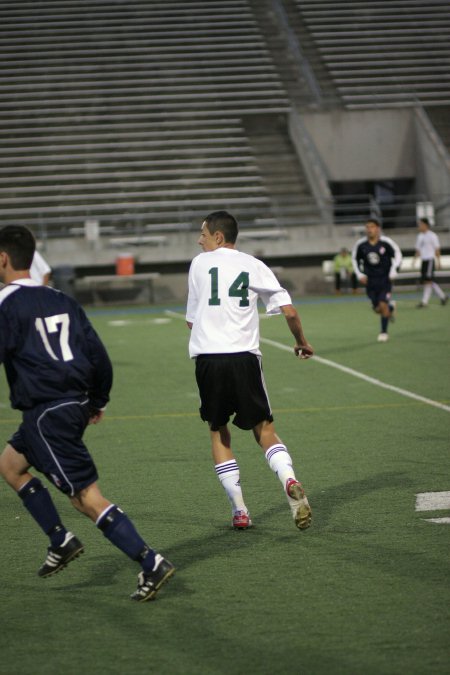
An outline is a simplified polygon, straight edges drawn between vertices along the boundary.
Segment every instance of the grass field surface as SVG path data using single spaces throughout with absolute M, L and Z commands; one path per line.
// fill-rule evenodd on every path
M 378 321 L 363 298 L 306 299 L 298 304 L 306 334 L 320 357 L 407 392 L 393 391 L 317 360 L 302 362 L 283 349 L 293 344 L 283 317 L 261 320 L 264 369 L 278 432 L 287 445 L 313 508 L 313 526 L 305 533 L 295 529 L 281 486 L 250 435 L 233 428 L 233 446 L 240 465 L 243 490 L 255 526 L 251 531 L 232 531 L 229 505 L 212 467 L 207 426 L 200 421 L 193 365 L 187 354 L 188 331 L 178 308 L 113 309 L 90 311 L 90 317 L 110 352 L 116 373 L 112 397 L 104 423 L 88 429 L 85 439 L 97 463 L 102 491 L 129 514 L 146 540 L 176 564 L 177 574 L 153 602 L 138 604 L 128 600 L 137 580 L 138 567 L 117 550 L 55 490 L 51 488 L 65 525 L 81 538 L 87 552 L 54 577 L 43 581 L 35 574 L 45 556 L 47 541 L 8 486 L 0 484 L 0 572 L 0 673 L 7 675 L 56 674 L 266 675 L 389 674 L 428 675 L 450 673 L 450 529 L 448 508 L 416 512 L 416 494 L 450 492 L 450 308 L 435 304 L 418 312 L 414 296 L 400 296 L 397 322 L 390 328 L 391 340 L 385 344 L 377 344 Z M 20 415 L 9 409 L 4 374 L 0 375 L 0 431 L 4 442 L 15 429 Z M 408 392 L 431 401 L 411 399 Z

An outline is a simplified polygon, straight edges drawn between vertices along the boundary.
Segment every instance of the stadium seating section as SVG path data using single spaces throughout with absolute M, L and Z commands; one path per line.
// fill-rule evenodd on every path
M 243 228 L 280 228 L 320 223 L 321 212 L 304 165 L 288 134 L 289 110 L 306 111 L 384 106 L 424 105 L 435 128 L 448 145 L 450 136 L 450 7 L 449 2 L 405 0 L 334 3 L 324 0 L 164 0 L 132 0 L 122 3 L 99 0 L 7 0 L 0 5 L 0 138 L 0 207 L 8 222 L 32 226 L 41 238 L 80 235 L 86 219 L 98 219 L 101 233 L 112 237 L 137 236 L 145 243 L 167 231 L 195 229 L 211 205 L 238 211 Z

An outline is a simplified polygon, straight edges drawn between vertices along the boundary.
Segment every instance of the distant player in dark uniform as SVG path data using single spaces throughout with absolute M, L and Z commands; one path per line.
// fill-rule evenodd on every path
M 112 366 L 105 348 L 79 305 L 61 292 L 38 284 L 30 278 L 29 271 L 35 248 L 34 237 L 25 227 L 9 226 L 0 230 L 0 281 L 7 285 L 0 291 L 0 363 L 4 365 L 9 386 L 12 407 L 23 411 L 22 423 L 0 456 L 0 475 L 18 494 L 26 508 L 50 540 L 47 557 L 37 573 L 42 577 L 52 576 L 81 554 L 85 548 L 79 539 L 65 528 L 48 491 L 39 478 L 30 473 L 30 466 L 45 475 L 58 489 L 67 495 L 75 508 L 90 518 L 110 541 L 143 567 L 138 579 L 138 587 L 131 597 L 139 602 L 152 599 L 160 587 L 174 572 L 173 565 L 147 545 L 124 512 L 105 498 L 99 490 L 95 465 L 82 439 L 86 425 L 101 422 L 112 384 Z
M 354 270 L 360 282 L 366 286 L 366 291 L 375 312 L 381 315 L 381 330 L 378 336 L 378 342 L 386 342 L 388 338 L 388 324 L 393 315 L 395 306 L 391 298 L 392 284 L 402 260 L 402 254 L 397 244 L 391 239 L 381 234 L 381 228 L 379 222 L 373 218 L 366 222 L 365 228 L 367 236 L 357 241 L 352 252 L 352 258 Z

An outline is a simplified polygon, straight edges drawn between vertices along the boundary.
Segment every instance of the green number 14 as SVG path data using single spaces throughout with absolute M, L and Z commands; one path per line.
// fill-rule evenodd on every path
M 248 294 L 249 280 L 249 272 L 241 272 L 232 283 L 228 290 L 228 296 L 240 298 L 239 307 L 245 307 L 249 306 Z M 209 270 L 209 273 L 211 277 L 211 295 L 209 299 L 209 305 L 216 306 L 220 305 L 221 301 L 218 294 L 218 267 L 214 267 Z

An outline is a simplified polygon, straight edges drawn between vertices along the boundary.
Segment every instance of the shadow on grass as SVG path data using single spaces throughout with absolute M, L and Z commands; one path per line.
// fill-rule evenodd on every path
M 230 525 L 213 526 L 209 534 L 191 537 L 174 545 L 165 553 L 181 573 L 206 560 L 214 564 L 214 558 L 221 559 L 250 550 L 255 557 L 269 561 L 274 547 L 292 546 L 298 539 L 321 556 L 322 551 L 333 558 L 355 562 L 371 567 L 375 566 L 395 575 L 428 579 L 431 570 L 444 580 L 446 571 L 440 568 L 437 560 L 429 557 L 425 551 L 401 550 L 386 542 L 385 526 L 380 524 L 380 513 L 375 524 L 367 525 L 367 515 L 358 522 L 358 510 L 354 511 L 352 518 L 347 518 L 342 526 L 331 524 L 336 509 L 346 509 L 350 503 L 381 490 L 406 487 L 412 483 L 404 473 L 386 472 L 366 479 L 347 482 L 329 488 L 324 492 L 309 495 L 313 510 L 313 526 L 305 532 L 299 532 L 290 520 L 290 513 L 284 500 L 259 513 L 254 527 L 245 531 L 234 531 Z M 116 585 L 126 565 L 137 574 L 138 568 L 125 559 L 115 555 L 97 555 L 89 559 L 86 581 L 51 588 L 53 592 L 66 592 L 91 587 L 104 587 Z M 280 517 L 280 530 L 273 521 Z M 287 521 L 292 528 L 290 533 L 286 528 Z M 181 582 L 177 577 L 177 585 Z

